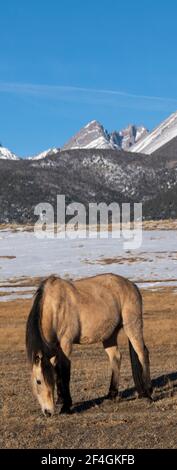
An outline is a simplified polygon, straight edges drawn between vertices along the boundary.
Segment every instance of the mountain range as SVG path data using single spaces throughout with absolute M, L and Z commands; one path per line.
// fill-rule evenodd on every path
M 143 219 L 156 219 L 177 218 L 177 113 L 175 113 L 148 135 L 144 127 L 130 126 L 122 131 L 110 134 L 97 122 L 93 121 L 80 130 L 62 149 L 53 148 L 32 158 L 20 159 L 16 158 L 14 154 L 9 155 L 8 150 L 0 146 L 1 157 L 0 162 L 0 223 L 32 223 L 37 220 L 34 211 L 35 206 L 42 201 L 51 203 L 56 212 L 57 195 L 66 194 L 66 205 L 74 201 L 83 203 L 88 210 L 89 203 L 95 202 L 104 202 L 108 204 L 114 201 L 120 203 L 130 203 L 139 202 L 143 203 Z
M 177 146 L 174 138 L 174 151 L 169 152 L 169 148 L 161 154 L 157 152 L 151 155 L 144 155 L 116 149 L 77 149 L 60 151 L 52 156 L 37 160 L 27 160 L 23 159 L 15 161 L 7 160 L 0 160 L 0 223 L 34 223 L 38 217 L 34 215 L 34 207 L 43 201 L 52 204 L 56 215 L 57 194 L 66 194 L 66 205 L 74 201 L 84 204 L 88 213 L 89 203 L 94 202 L 98 203 L 103 202 L 109 204 L 113 202 L 127 203 L 141 202 L 143 206 L 143 219 L 160 219 L 177 218 Z
M 130 125 L 126 128 L 120 131 L 114 131 L 109 134 L 107 130 L 98 122 L 94 120 L 90 122 L 84 127 L 76 134 L 63 146 L 62 150 L 82 149 L 96 148 L 105 149 L 109 149 L 128 150 L 131 146 L 139 141 L 143 136 L 147 135 L 148 131 L 143 126 L 139 127 L 134 125 Z
M 138 142 L 142 137 L 146 136 L 148 132 L 146 128 L 142 126 L 129 125 L 128 127 L 123 129 L 120 131 L 114 131 L 109 134 L 108 131 L 97 121 L 95 120 L 90 122 L 85 126 L 76 134 L 63 146 L 61 150 L 69 150 L 81 148 L 91 148 L 127 150 L 134 144 Z M 33 156 L 27 157 L 27 159 L 31 159 L 36 160 L 44 158 L 48 156 L 54 155 L 58 152 L 59 148 L 51 148 L 47 150 Z M 0 158 L 13 160 L 17 160 L 20 158 L 9 150 L 3 147 L 0 147 Z
M 98 121 L 94 120 L 88 123 L 82 128 L 72 137 L 68 141 L 61 149 L 61 151 L 79 149 L 106 149 L 130 151 L 137 153 L 141 153 L 149 155 L 158 150 L 177 136 L 177 112 L 175 112 L 166 119 L 158 126 L 149 133 L 145 126 L 128 125 L 127 127 L 121 130 L 115 130 L 109 133 Z M 34 160 L 39 160 L 57 154 L 60 149 L 55 147 L 44 151 L 31 157 L 27 157 L 27 159 Z M 0 149 L 0 159 L 15 160 L 20 158 L 6 148 L 1 146 Z

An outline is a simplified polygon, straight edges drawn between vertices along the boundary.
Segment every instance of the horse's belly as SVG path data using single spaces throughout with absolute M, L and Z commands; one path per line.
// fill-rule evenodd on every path
M 112 335 L 115 330 L 120 324 L 121 321 L 119 313 L 117 311 L 109 312 L 109 316 L 106 312 L 100 311 L 102 312 L 96 311 L 98 312 L 91 312 L 87 315 L 81 315 L 80 322 L 80 326 L 81 328 L 79 342 L 81 344 L 90 344 L 106 340 Z

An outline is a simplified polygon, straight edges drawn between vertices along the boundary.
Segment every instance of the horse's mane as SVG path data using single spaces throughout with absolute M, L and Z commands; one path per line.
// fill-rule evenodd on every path
M 27 355 L 28 359 L 31 364 L 34 362 L 36 356 L 41 352 L 44 357 L 49 358 L 54 355 L 54 350 L 53 346 L 47 343 L 44 339 L 41 330 L 41 318 L 43 298 L 44 288 L 45 284 L 48 279 L 44 279 L 40 284 L 35 294 L 34 301 L 27 321 L 26 332 L 26 345 Z M 52 277 L 49 278 L 52 279 Z

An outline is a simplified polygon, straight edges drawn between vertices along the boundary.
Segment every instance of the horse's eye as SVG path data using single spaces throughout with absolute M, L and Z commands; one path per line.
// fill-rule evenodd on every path
M 41 385 L 41 381 L 37 379 L 36 382 L 38 385 Z

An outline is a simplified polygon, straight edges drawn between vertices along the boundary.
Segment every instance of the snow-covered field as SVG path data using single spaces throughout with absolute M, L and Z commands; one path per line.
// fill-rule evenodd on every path
M 0 231 L 0 300 L 12 299 L 23 295 L 24 290 L 24 297 L 31 297 L 33 289 L 29 287 L 19 287 L 20 282 L 25 278 L 46 276 L 54 273 L 67 278 L 76 278 L 84 276 L 89 276 L 105 272 L 112 272 L 125 276 L 134 281 L 141 287 L 154 288 L 166 285 L 170 285 L 177 286 L 177 235 L 176 231 L 147 231 L 143 232 L 143 241 L 140 249 L 125 251 L 123 248 L 123 239 L 72 239 L 61 240 L 56 238 L 52 239 L 39 239 L 31 232 L 14 232 L 8 231 Z M 18 288 L 14 286 L 18 283 Z

